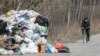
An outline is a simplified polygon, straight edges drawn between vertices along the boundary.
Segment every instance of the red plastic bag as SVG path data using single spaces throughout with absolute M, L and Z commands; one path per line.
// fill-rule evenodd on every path
M 58 49 L 62 48 L 63 47 L 63 43 L 61 42 L 56 42 L 55 44 L 55 48 Z

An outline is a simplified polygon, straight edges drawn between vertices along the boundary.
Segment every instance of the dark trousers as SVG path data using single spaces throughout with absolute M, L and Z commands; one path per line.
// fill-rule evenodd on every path
M 90 39 L 90 29 L 89 28 L 87 29 L 82 29 L 82 34 L 84 35 L 85 33 L 87 37 L 86 40 L 87 41 L 91 40 Z

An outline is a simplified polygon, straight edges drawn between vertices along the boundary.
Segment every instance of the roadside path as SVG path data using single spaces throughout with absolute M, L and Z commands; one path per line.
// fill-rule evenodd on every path
M 89 42 L 87 43 L 83 43 L 83 41 L 81 40 L 74 43 L 70 43 L 66 45 L 70 48 L 70 53 L 71 51 L 70 56 L 100 56 L 100 34 L 98 34 L 96 35 L 91 36 L 91 38 Z

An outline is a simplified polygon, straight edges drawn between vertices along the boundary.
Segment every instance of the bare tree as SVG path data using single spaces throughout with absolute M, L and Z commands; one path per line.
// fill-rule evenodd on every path
M 16 1 L 18 5 L 17 4 L 16 10 L 18 10 L 22 7 L 20 7 L 22 3 L 21 0 L 18 0 Z
M 71 10 L 71 2 L 72 1 L 68 0 L 68 5 L 69 3 L 68 10 L 68 29 L 69 27 L 70 22 Z
M 83 0 L 80 0 L 79 8 L 78 19 L 79 21 L 80 17 L 82 8 L 83 2 Z
M 93 14 L 95 9 L 96 1 L 97 0 L 93 0 L 93 4 L 91 16 L 91 21 L 93 18 Z

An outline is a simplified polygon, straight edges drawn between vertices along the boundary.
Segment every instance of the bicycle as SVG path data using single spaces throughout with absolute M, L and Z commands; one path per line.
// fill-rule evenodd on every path
M 86 31 L 85 30 L 89 28 L 82 28 L 82 35 L 83 43 L 87 42 L 86 43 L 88 42 L 86 34 Z

